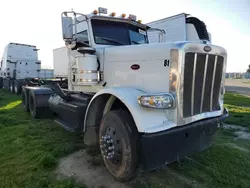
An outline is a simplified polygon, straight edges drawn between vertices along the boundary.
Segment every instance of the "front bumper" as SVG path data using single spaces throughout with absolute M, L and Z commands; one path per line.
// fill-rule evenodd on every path
M 203 120 L 196 122 L 183 126 L 156 133 L 146 134 L 142 135 L 142 141 L 141 139 L 142 148 L 141 152 L 142 170 L 144 171 L 153 170 L 161 167 L 165 165 L 169 164 L 193 153 L 201 151 L 207 148 L 211 145 L 213 137 L 218 127 L 218 123 L 228 117 L 228 113 L 226 109 L 224 109 L 224 113 L 219 117 Z

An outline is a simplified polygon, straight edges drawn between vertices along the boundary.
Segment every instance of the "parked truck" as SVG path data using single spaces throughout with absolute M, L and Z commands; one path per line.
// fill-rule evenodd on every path
M 71 11 L 62 13 L 62 27 L 63 39 L 67 48 L 67 60 L 68 90 L 62 90 L 58 84 L 36 87 L 23 87 L 22 94 L 22 99 L 25 110 L 31 114 L 33 118 L 39 118 L 54 115 L 55 121 L 66 129 L 72 131 L 81 131 L 84 135 L 84 141 L 86 145 L 93 146 L 99 145 L 105 166 L 114 177 L 122 182 L 134 178 L 138 172 L 156 169 L 180 159 L 193 153 L 202 151 L 210 146 L 217 129 L 219 123 L 227 117 L 228 113 L 223 104 L 224 88 L 224 75 L 226 68 L 227 53 L 225 48 L 210 44 L 205 24 L 197 18 L 189 23 L 194 25 L 199 22 L 192 31 L 200 39 L 196 41 L 164 42 L 164 31 L 141 23 L 134 14 L 126 17 L 126 13 L 116 17 L 114 11 L 107 16 L 107 9 L 101 7 L 90 14 L 82 14 Z M 148 33 L 158 31 L 159 43 L 153 43 L 149 44 Z M 199 34 L 200 30 L 204 34 Z
M 23 85 L 31 85 L 29 86 L 39 85 L 43 83 L 49 79 L 54 79 L 53 69 L 41 69 L 41 62 L 38 58 L 37 48 L 35 45 L 31 45 L 18 43 L 9 43 L 5 48 L 3 54 L 2 59 L 0 63 L 0 88 L 4 88 L 14 93 L 19 94 L 21 93 Z
M 34 45 L 30 45 L 17 43 L 10 43 L 5 47 L 0 65 L 0 88 L 4 87 L 4 88 L 16 93 L 20 93 L 22 84 L 25 84 L 26 80 L 25 78 L 37 78 L 41 69 L 41 61 L 38 60 L 38 56 L 37 53 L 38 49 Z

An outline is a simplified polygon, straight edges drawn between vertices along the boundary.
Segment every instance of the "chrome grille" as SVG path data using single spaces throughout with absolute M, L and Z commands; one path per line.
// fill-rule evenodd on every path
M 224 57 L 210 54 L 188 52 L 185 56 L 184 74 L 183 93 L 183 116 L 184 118 L 192 116 L 197 114 L 219 110 L 220 110 L 219 101 L 219 97 L 222 75 L 223 71 L 223 67 Z

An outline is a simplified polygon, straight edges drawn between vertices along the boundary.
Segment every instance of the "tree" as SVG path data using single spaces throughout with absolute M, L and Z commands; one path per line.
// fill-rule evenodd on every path
M 247 72 L 250 73 L 250 63 L 248 66 Z

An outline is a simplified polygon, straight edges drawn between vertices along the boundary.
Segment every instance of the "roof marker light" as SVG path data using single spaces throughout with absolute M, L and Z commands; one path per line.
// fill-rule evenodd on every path
M 98 11 L 96 10 L 95 9 L 92 13 L 96 15 L 97 13 L 98 15 Z
M 114 12 L 113 12 L 109 15 L 113 17 L 117 14 Z
M 120 16 L 123 18 L 127 17 L 126 16 L 126 14 L 124 13 Z
M 138 20 L 138 23 L 142 23 L 142 20 Z

